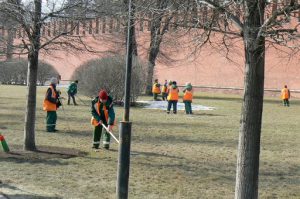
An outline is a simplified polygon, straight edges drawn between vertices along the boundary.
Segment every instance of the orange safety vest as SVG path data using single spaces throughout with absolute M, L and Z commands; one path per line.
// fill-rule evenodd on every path
M 94 106 L 99 116 L 101 115 L 100 108 L 101 102 L 98 101 Z M 103 110 L 105 117 L 107 123 L 108 121 L 108 110 L 104 104 L 103 105 Z M 93 126 L 97 126 L 98 125 L 98 121 L 93 117 L 91 119 L 91 123 Z
M 170 88 L 169 93 L 167 99 L 170 100 L 174 100 L 175 101 L 179 99 L 179 97 L 178 92 L 179 92 L 178 88 L 173 89 L 175 88 Z
M 159 94 L 161 93 L 160 87 L 157 87 L 157 83 L 154 83 L 152 89 L 152 93 Z
M 57 110 L 57 106 L 56 103 L 53 103 L 46 99 L 47 97 L 47 92 L 44 100 L 43 103 L 43 110 L 46 111 L 55 111 Z M 48 87 L 51 89 L 52 93 L 52 98 L 56 98 L 57 95 L 53 87 L 53 86 Z
M 281 92 L 281 98 L 284 99 L 289 99 L 290 97 L 289 93 L 289 89 L 285 88 L 283 88 Z
M 183 96 L 183 100 L 186 101 L 192 101 L 193 97 L 193 95 L 192 91 L 190 91 L 186 90 Z

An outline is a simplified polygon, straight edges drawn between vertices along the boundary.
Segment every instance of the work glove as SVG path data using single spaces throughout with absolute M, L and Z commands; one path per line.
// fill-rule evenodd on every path
M 112 125 L 108 125 L 108 129 L 111 133 L 113 129 L 113 126 Z

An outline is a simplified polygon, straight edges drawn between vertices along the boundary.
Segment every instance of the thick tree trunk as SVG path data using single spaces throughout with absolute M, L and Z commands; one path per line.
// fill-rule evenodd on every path
M 237 170 L 236 177 L 235 198 L 238 199 L 254 199 L 258 198 L 258 185 L 259 165 L 260 145 L 261 129 L 263 105 L 264 83 L 265 44 L 265 41 L 263 37 L 257 37 L 259 29 L 263 22 L 264 11 L 264 3 L 259 4 L 256 0 L 247 1 L 246 18 L 244 28 L 245 61 L 244 99 L 242 109 L 238 151 L 237 160 Z
M 24 150 L 27 150 L 32 151 L 36 150 L 35 141 L 35 132 L 36 100 L 36 85 L 37 79 L 38 59 L 38 52 L 33 52 L 28 55 L 28 64 L 27 81 L 27 85 L 28 91 L 27 98 L 26 113 L 25 117 L 24 142 Z
M 155 63 L 155 59 L 150 57 L 149 56 L 148 65 L 147 75 L 146 84 L 146 92 L 144 92 L 148 95 L 152 95 L 152 89 L 153 79 L 154 71 Z
M 132 41 L 133 55 L 137 57 L 138 55 L 137 43 L 136 38 L 136 34 L 135 25 L 132 26 L 134 26 L 132 36 Z
M 159 51 L 159 47 L 161 42 L 161 40 L 157 38 L 159 36 L 155 33 L 152 33 L 151 36 L 150 50 L 148 60 L 148 66 L 146 84 L 146 92 L 144 92 L 148 95 L 152 95 L 152 88 L 153 80 L 154 70 L 156 59 L 158 55 Z
M 14 30 L 11 26 L 10 28 L 9 26 L 8 31 L 7 45 L 6 50 L 6 58 L 7 60 L 11 60 L 12 59 L 13 51 L 13 38 L 14 40 L 13 36 Z
M 25 117 L 24 140 L 24 150 L 28 150 L 32 151 L 36 150 L 35 141 L 35 119 L 36 113 L 35 115 L 36 109 L 36 88 L 38 65 L 39 56 L 40 40 L 40 35 L 41 25 L 40 21 L 41 17 L 41 0 L 35 0 L 34 3 L 35 7 L 34 20 L 34 25 L 32 33 L 31 48 L 28 55 L 28 62 L 27 85 L 28 91 L 27 98 L 26 113 Z

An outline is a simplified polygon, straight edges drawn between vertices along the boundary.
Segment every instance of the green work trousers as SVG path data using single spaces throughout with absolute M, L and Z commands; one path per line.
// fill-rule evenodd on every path
M 157 93 L 153 93 L 153 98 L 155 101 L 158 100 L 158 94 Z
M 289 106 L 289 99 L 283 99 L 283 105 L 285 106 Z
M 93 148 L 94 148 L 98 149 L 100 144 L 101 134 L 102 136 L 102 130 L 104 135 L 103 140 L 103 146 L 105 149 L 109 149 L 110 139 L 110 134 L 107 132 L 106 131 L 102 126 L 103 125 L 98 125 L 100 126 L 96 126 L 94 130 L 93 139 Z M 107 126 L 106 124 L 105 126 Z
M 192 114 L 192 108 L 191 103 L 193 102 L 189 101 L 184 101 L 186 114 Z
M 46 124 L 46 131 L 49 132 L 54 132 L 55 130 L 56 125 L 57 117 L 56 111 L 47 111 Z

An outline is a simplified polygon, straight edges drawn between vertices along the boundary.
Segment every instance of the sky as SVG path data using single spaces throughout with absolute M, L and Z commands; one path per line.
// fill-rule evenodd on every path
M 58 10 L 61 6 L 67 2 L 67 0 L 42 0 L 42 9 L 43 13 L 48 13 L 52 11 L 50 10 Z M 27 5 L 34 2 L 33 0 L 23 0 L 21 1 L 25 4 L 23 5 Z

